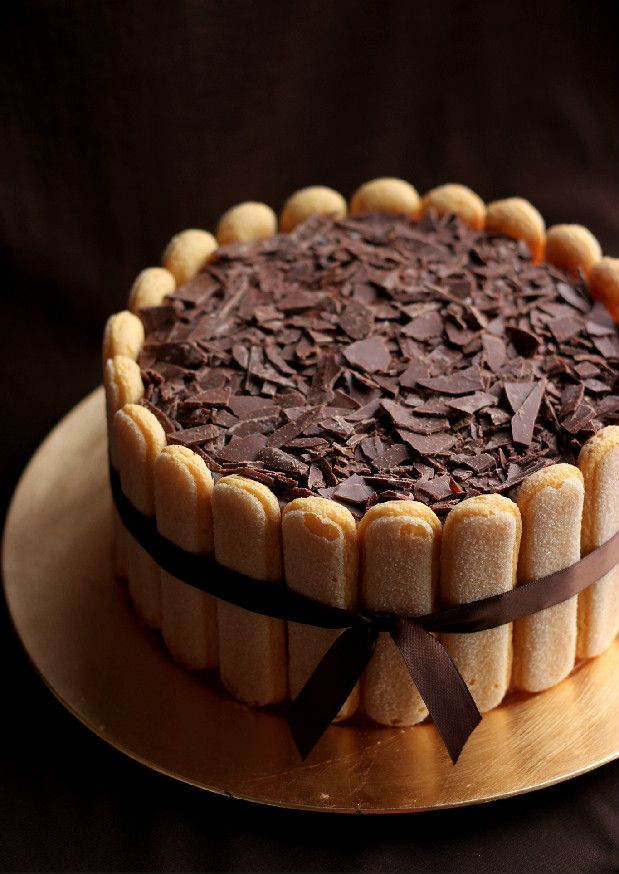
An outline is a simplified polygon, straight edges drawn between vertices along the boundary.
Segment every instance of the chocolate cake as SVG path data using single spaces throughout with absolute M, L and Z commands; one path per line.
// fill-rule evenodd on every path
M 212 556 L 217 565 L 264 586 L 281 586 L 332 609 L 377 611 L 394 616 L 421 617 L 446 606 L 484 601 L 577 564 L 611 540 L 619 529 L 619 335 L 619 260 L 603 256 L 591 232 L 572 224 L 548 229 L 532 204 L 515 197 L 487 205 L 465 186 L 443 185 L 422 197 L 403 180 L 381 179 L 364 184 L 347 203 L 333 190 L 318 186 L 295 193 L 284 205 L 279 222 L 266 204 L 243 203 L 223 215 L 215 236 L 193 229 L 175 236 L 164 253 L 163 266 L 143 270 L 131 289 L 129 310 L 109 318 L 103 352 L 112 472 L 126 502 L 184 554 Z M 216 598 L 163 569 L 116 515 L 116 560 L 139 616 L 161 632 L 169 652 L 187 667 L 217 670 L 229 693 L 247 704 L 266 705 L 296 698 L 340 632 L 336 627 L 289 621 Z M 535 693 L 568 677 L 578 658 L 597 656 L 610 646 L 619 629 L 619 574 L 616 566 L 602 578 L 516 621 L 482 625 L 477 633 L 443 633 L 438 638 L 481 712 L 497 706 L 511 687 Z M 427 717 L 427 697 L 415 688 L 394 634 L 380 633 L 361 685 L 355 686 L 335 718 L 346 718 L 361 710 L 383 725 L 412 725 Z

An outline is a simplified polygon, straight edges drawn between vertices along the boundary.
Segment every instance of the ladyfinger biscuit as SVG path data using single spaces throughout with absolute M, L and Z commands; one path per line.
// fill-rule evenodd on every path
M 263 484 L 237 475 L 229 475 L 218 480 L 213 491 L 214 542 L 217 563 L 271 585 L 281 584 L 281 511 L 275 495 Z M 286 630 L 284 621 L 254 613 L 218 600 L 217 611 L 219 631 L 219 663 L 222 682 L 235 699 L 248 704 L 263 706 L 284 700 L 287 692 L 286 647 Z
M 481 495 L 467 499 L 450 511 L 444 526 L 441 553 L 441 600 L 447 605 L 470 602 L 509 590 L 515 585 L 521 530 L 520 511 L 515 503 L 500 495 Z M 468 634 L 441 634 L 441 640 L 457 666 L 481 713 L 498 706 L 506 692 L 510 682 L 512 654 L 512 627 L 508 624 L 494 629 Z
M 163 536 L 188 552 L 203 554 L 213 552 L 211 498 L 213 483 L 211 473 L 202 459 L 188 448 L 174 445 L 165 447 L 156 459 L 154 469 L 154 485 L 157 528 Z M 173 658 L 189 668 L 198 669 L 215 668 L 218 662 L 217 621 L 216 599 L 210 595 L 182 582 L 163 570 L 161 576 L 161 628 L 164 641 Z
M 346 202 L 342 195 L 330 188 L 323 186 L 311 186 L 295 192 L 287 200 L 281 212 L 279 225 L 282 232 L 287 233 L 291 231 L 299 224 L 304 221 L 312 215 L 330 215 L 336 219 L 344 217 L 347 211 Z
M 600 244 L 587 228 L 573 224 L 561 224 L 549 228 L 546 235 L 546 260 L 576 277 L 579 270 L 587 277 L 591 269 L 601 257 L 601 251 Z
M 193 278 L 206 263 L 217 247 L 217 242 L 213 235 L 204 230 L 196 229 L 186 229 L 173 237 L 168 244 L 162 256 L 162 264 L 173 276 L 177 286 L 181 286 Z
M 358 601 L 357 570 L 357 538 L 355 520 L 347 509 L 333 501 L 318 496 L 294 499 L 284 510 L 282 524 L 284 562 L 286 584 L 295 591 L 329 605 L 347 609 L 355 608 Z M 335 638 L 342 632 L 338 629 L 325 629 L 289 622 L 288 627 L 289 684 L 292 699 L 297 695 Z M 359 693 L 356 687 L 340 711 L 338 718 L 343 719 L 352 715 L 358 707 Z
M 421 203 L 419 195 L 415 188 L 409 183 L 401 179 L 386 177 L 371 180 L 360 186 L 353 195 L 350 202 L 350 210 L 352 214 L 357 214 L 378 211 L 391 214 L 403 214 L 413 218 L 418 218 Z
M 127 403 L 135 403 L 142 397 L 144 390 L 139 367 L 135 361 L 125 356 L 118 355 L 108 359 L 105 363 L 104 370 L 104 383 L 105 389 L 109 453 L 112 466 L 118 470 L 118 461 L 113 439 L 112 428 L 112 420 L 115 412 Z M 127 577 L 127 539 L 128 535 L 115 507 L 113 513 L 113 558 L 115 574 L 120 577 Z
M 589 439 L 580 452 L 578 464 L 584 478 L 585 494 L 581 542 L 581 551 L 583 556 L 602 544 L 619 530 L 619 426 L 609 426 L 602 429 Z M 578 596 L 578 622 L 577 657 L 582 658 L 597 656 L 609 647 L 619 629 L 619 564 L 609 573 Z
M 136 278 L 130 290 L 128 302 L 128 309 L 138 316 L 141 308 L 161 305 L 165 297 L 173 292 L 176 286 L 175 278 L 169 270 L 161 267 L 149 267 L 141 271 Z
M 577 468 L 569 464 L 555 464 L 533 474 L 525 480 L 518 495 L 518 504 L 522 520 L 522 536 L 518 565 L 518 579 L 520 583 L 548 575 L 571 565 L 580 560 L 580 534 L 584 494 L 583 476 Z M 575 663 L 577 620 L 577 595 L 557 605 L 526 617 L 514 623 L 513 636 L 514 653 L 513 657 L 512 684 L 521 689 L 534 693 L 554 686 L 571 672 Z
M 514 197 L 492 202 L 487 205 L 486 210 L 485 230 L 489 233 L 503 235 L 516 239 L 521 239 L 526 242 L 531 253 L 532 260 L 535 264 L 543 259 L 545 246 L 545 223 L 541 215 L 535 207 L 523 198 Z
M 400 500 L 376 505 L 366 512 L 358 527 L 361 567 L 361 596 L 364 606 L 371 610 L 392 612 L 405 616 L 424 615 L 435 608 L 439 573 L 441 524 L 435 513 L 425 505 L 414 501 Z M 371 718 L 380 724 L 406 726 L 418 723 L 427 716 L 427 708 L 413 683 L 400 653 L 389 635 L 381 632 L 374 655 L 366 670 L 362 687 L 364 709 Z
M 592 295 L 596 299 L 601 300 L 610 312 L 615 321 L 619 322 L 619 258 L 602 257 L 591 269 L 588 279 Z
M 231 243 L 242 243 L 274 236 L 277 232 L 277 218 L 273 210 L 266 204 L 258 202 L 249 201 L 237 205 L 226 211 L 219 220 L 216 231 L 216 236 L 219 246 Z
M 118 458 L 118 468 L 120 473 L 122 489 L 126 497 L 144 514 L 151 515 L 155 514 L 153 473 L 155 460 L 158 454 L 166 446 L 166 438 L 162 426 L 151 412 L 139 404 L 128 403 L 115 413 L 112 425 L 112 434 Z
M 434 188 L 425 195 L 422 201 L 421 208 L 422 215 L 432 208 L 440 216 L 451 213 L 456 215 L 475 230 L 482 230 L 485 224 L 486 208 L 482 199 L 469 188 L 463 185 L 451 183 Z
M 110 358 L 120 355 L 136 360 L 144 342 L 145 333 L 142 323 L 138 317 L 129 311 L 125 310 L 110 316 L 106 324 L 103 337 L 102 352 L 103 365 Z
M 112 430 L 113 443 L 115 447 L 123 492 L 139 511 L 152 516 L 155 512 L 153 475 L 155 459 L 166 443 L 165 433 L 156 418 L 145 408 L 136 404 L 127 404 L 114 415 Z M 161 599 L 160 568 L 128 532 L 126 539 L 128 590 L 138 613 L 146 623 L 159 628 L 161 619 Z
M 106 360 L 104 367 L 104 381 L 108 430 L 108 437 L 111 460 L 114 467 L 118 468 L 112 433 L 112 421 L 116 412 L 128 403 L 137 403 L 143 395 L 144 389 L 139 366 L 133 359 L 122 355 L 117 355 Z

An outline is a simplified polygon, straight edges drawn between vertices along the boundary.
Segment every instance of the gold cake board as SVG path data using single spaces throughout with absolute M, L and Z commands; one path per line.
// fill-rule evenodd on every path
M 31 460 L 15 492 L 5 531 L 3 557 L 7 601 L 15 627 L 37 671 L 62 704 L 98 736 L 134 759 L 162 773 L 210 791 L 264 804 L 317 811 L 366 812 L 418 811 L 479 803 L 542 788 L 593 769 L 619 756 L 619 641 L 602 657 L 587 662 L 557 687 L 539 695 L 509 697 L 503 705 L 486 715 L 470 739 L 457 765 L 453 767 L 434 727 L 429 724 L 406 729 L 388 729 L 366 724 L 332 726 L 305 762 L 301 760 L 279 713 L 249 708 L 232 701 L 211 678 L 186 671 L 170 661 L 157 634 L 138 624 L 123 587 L 115 582 L 111 568 L 111 500 L 107 480 L 104 399 L 101 387 L 86 398 L 52 431 Z

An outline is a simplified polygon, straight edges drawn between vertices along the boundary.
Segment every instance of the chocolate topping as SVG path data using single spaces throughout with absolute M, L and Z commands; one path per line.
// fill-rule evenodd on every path
M 560 460 L 574 461 L 581 444 L 602 425 L 619 421 L 619 332 L 604 308 L 590 299 L 587 286 L 548 264 L 531 264 L 525 244 L 473 231 L 452 216 L 439 219 L 429 213 L 416 224 L 403 217 L 369 214 L 340 220 L 314 216 L 289 235 L 223 248 L 195 279 L 179 289 L 161 306 L 142 311 L 147 337 L 140 359 L 146 390 L 143 402 L 159 418 L 170 441 L 193 447 L 217 474 L 237 472 L 265 483 L 284 500 L 314 492 L 342 502 L 358 516 L 379 499 L 416 498 L 444 513 L 462 498 L 488 492 L 510 493 L 530 472 Z

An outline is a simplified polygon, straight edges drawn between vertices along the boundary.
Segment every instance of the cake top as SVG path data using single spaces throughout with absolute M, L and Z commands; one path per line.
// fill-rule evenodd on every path
M 414 497 L 442 513 L 464 498 L 491 492 L 508 493 L 532 472 L 557 461 L 573 461 L 583 443 L 598 429 L 619 420 L 619 333 L 605 307 L 592 301 L 584 280 L 575 282 L 553 265 L 532 263 L 526 244 L 472 229 L 455 217 L 427 214 L 419 221 L 378 212 L 337 220 L 315 215 L 291 232 L 255 242 L 224 246 L 197 276 L 171 294 L 164 305 L 141 310 L 147 336 L 139 360 L 146 389 L 143 402 L 161 421 L 169 441 L 197 450 L 215 474 L 236 472 L 268 484 L 284 501 L 312 493 L 338 500 L 359 516 L 376 501 Z

